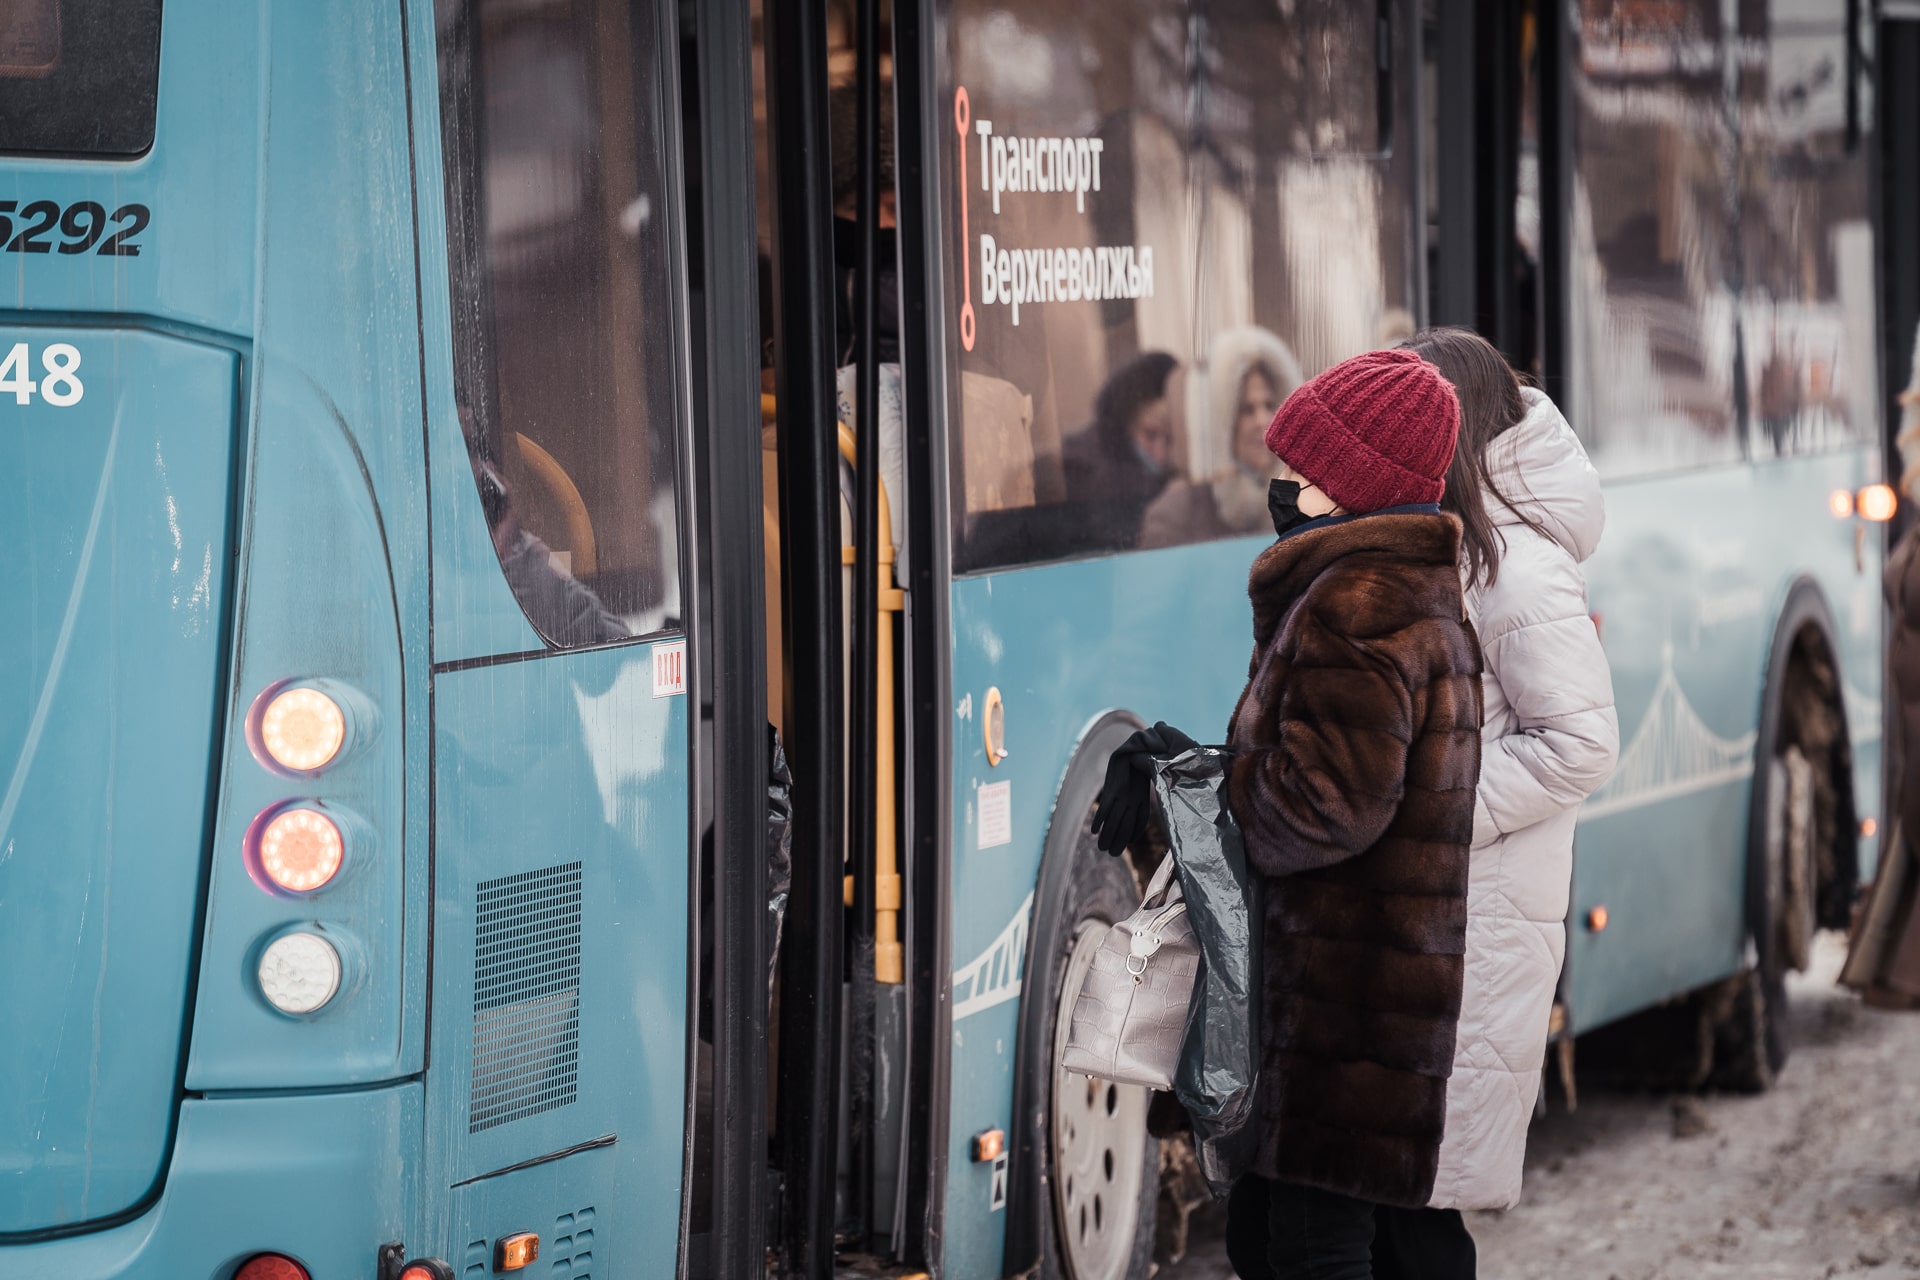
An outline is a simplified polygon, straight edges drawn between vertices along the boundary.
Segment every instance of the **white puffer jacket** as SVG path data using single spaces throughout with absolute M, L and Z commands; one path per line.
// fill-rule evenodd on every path
M 1594 552 L 1605 524 L 1600 480 L 1565 418 L 1542 392 L 1526 389 L 1526 417 L 1488 447 L 1488 470 L 1496 486 L 1548 533 L 1538 534 L 1490 493 L 1486 506 L 1506 544 L 1494 585 L 1467 583 L 1467 608 L 1485 651 L 1483 745 L 1471 856 L 1466 969 L 1454 1069 L 1448 1084 L 1446 1125 L 1432 1205 L 1447 1208 L 1506 1208 L 1519 1199 L 1526 1136 L 1543 1065 L 1552 1002 L 1564 954 L 1577 806 L 1611 775 L 1619 744 L 1609 669 L 1589 612 L 1582 563 Z

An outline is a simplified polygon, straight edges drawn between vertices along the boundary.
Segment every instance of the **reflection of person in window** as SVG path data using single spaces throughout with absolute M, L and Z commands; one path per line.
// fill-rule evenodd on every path
M 542 636 L 557 646 L 570 648 L 626 638 L 631 634 L 625 625 L 609 611 L 592 590 L 555 566 L 551 548 L 521 525 L 504 478 L 483 454 L 483 448 L 473 431 L 469 412 L 462 406 L 460 416 L 467 438 L 470 458 L 493 544 L 504 574 L 522 610 Z
M 1268 482 L 1277 476 L 1277 461 L 1264 444 L 1264 432 L 1279 407 L 1303 379 L 1297 361 L 1284 342 L 1267 329 L 1251 327 L 1221 333 L 1211 343 L 1206 379 L 1194 381 L 1199 411 L 1193 414 L 1192 460 L 1196 479 L 1173 484 L 1147 508 L 1138 544 L 1143 547 L 1166 546 L 1260 532 L 1271 527 L 1267 499 Z
M 1095 398 L 1094 422 L 1065 439 L 1061 449 L 1067 499 L 1099 511 L 1107 545 L 1127 547 L 1135 542 L 1145 510 L 1166 487 L 1171 477 L 1175 437 L 1168 387 L 1179 362 L 1165 352 L 1150 352 L 1126 364 L 1109 378 Z

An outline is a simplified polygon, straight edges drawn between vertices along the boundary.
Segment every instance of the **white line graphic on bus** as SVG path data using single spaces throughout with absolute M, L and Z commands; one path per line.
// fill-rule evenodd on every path
M 1022 989 L 1022 971 L 1034 893 L 1029 892 L 1012 919 L 985 951 L 953 974 L 953 1022 L 1018 997 Z
M 1746 779 L 1751 775 L 1757 734 L 1751 731 L 1736 739 L 1723 738 L 1713 732 L 1690 706 L 1676 679 L 1670 646 L 1663 655 L 1663 669 L 1648 711 L 1622 751 L 1614 774 L 1584 805 L 1581 816 L 1592 819 Z

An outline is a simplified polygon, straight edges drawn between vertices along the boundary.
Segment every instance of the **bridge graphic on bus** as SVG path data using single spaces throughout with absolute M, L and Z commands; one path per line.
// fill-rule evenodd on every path
M 1729 739 L 1713 732 L 1692 707 L 1676 678 L 1670 645 L 1663 650 L 1661 675 L 1646 715 L 1621 752 L 1613 777 L 1582 806 L 1582 818 L 1594 819 L 1747 779 L 1752 774 L 1757 731 Z M 1841 691 L 1850 738 L 1856 745 L 1877 740 L 1881 735 L 1881 702 L 1843 682 Z
M 1731 740 L 1713 732 L 1690 705 L 1675 675 L 1670 644 L 1663 652 L 1662 671 L 1647 713 L 1621 753 L 1613 776 L 1583 805 L 1582 816 L 1590 820 L 1746 779 L 1751 775 L 1757 734 L 1754 730 Z
M 952 993 L 954 1002 L 952 1018 L 954 1022 L 1002 1003 L 1018 998 L 1022 990 L 1022 976 L 1028 931 L 1034 896 L 1030 891 L 1008 924 L 988 947 L 972 961 L 954 972 Z

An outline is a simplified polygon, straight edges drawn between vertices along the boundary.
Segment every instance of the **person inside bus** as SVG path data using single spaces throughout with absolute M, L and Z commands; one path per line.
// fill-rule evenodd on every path
M 1439 509 L 1458 431 L 1458 398 L 1438 369 L 1409 351 L 1376 351 L 1338 363 L 1291 393 L 1263 436 L 1282 468 L 1269 504 L 1279 539 L 1255 558 L 1249 581 L 1255 640 L 1248 682 L 1229 723 L 1229 806 L 1264 891 L 1257 1155 L 1230 1193 L 1226 1238 L 1229 1257 L 1241 1278 L 1364 1280 L 1378 1274 L 1456 1278 L 1474 1274 L 1474 1245 L 1457 1210 L 1429 1211 L 1445 1161 L 1447 1099 L 1465 971 L 1469 851 L 1481 754 L 1481 650 L 1465 615 L 1458 520 Z M 1193 745 L 1189 737 L 1161 724 L 1134 737 L 1115 754 L 1096 817 L 1101 847 L 1116 853 L 1141 833 L 1151 758 Z
M 1466 607 L 1483 649 L 1483 758 L 1475 798 L 1463 1000 L 1447 1102 L 1446 1133 L 1431 1203 L 1450 1209 L 1506 1209 L 1519 1200 L 1525 1142 L 1544 1063 L 1551 1011 L 1564 953 L 1577 810 L 1612 773 L 1620 744 L 1609 667 L 1588 607 L 1582 563 L 1594 553 L 1606 522 L 1600 479 L 1571 427 L 1545 393 L 1522 384 L 1497 348 L 1469 329 L 1436 328 L 1417 334 L 1405 345 L 1451 380 L 1460 400 L 1460 435 L 1441 507 L 1461 522 Z
M 1131 548 L 1136 544 L 1145 512 L 1172 480 L 1175 431 L 1169 392 L 1179 362 L 1167 352 L 1147 352 L 1124 365 L 1105 382 L 1095 397 L 1093 421 L 1061 442 L 1065 495 L 1081 517 L 1100 526 L 1084 532 L 1085 537 L 1103 548 Z
M 1303 380 L 1296 358 L 1278 334 L 1257 326 L 1231 330 L 1217 336 L 1210 345 L 1206 377 L 1189 383 L 1203 401 L 1189 419 L 1197 426 L 1192 443 L 1197 478 L 1171 484 L 1145 511 L 1139 545 L 1145 549 L 1257 533 L 1268 526 L 1267 485 L 1277 473 L 1277 461 L 1264 445 L 1264 431 L 1279 406 Z M 1212 437 L 1201 435 L 1210 427 L 1217 429 Z
M 468 407 L 462 404 L 457 410 L 493 544 L 503 572 L 523 612 L 544 638 L 561 647 L 575 647 L 627 638 L 630 630 L 588 586 L 556 566 L 549 546 L 522 526 L 506 481 L 490 457 Z

